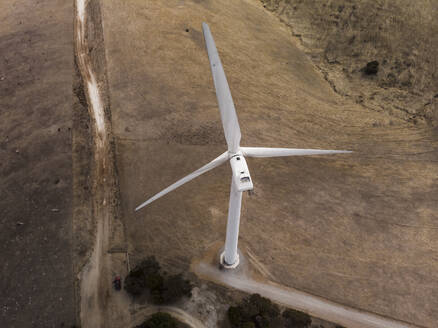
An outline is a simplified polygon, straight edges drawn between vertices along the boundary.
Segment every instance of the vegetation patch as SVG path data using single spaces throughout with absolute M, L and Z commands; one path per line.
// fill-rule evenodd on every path
M 305 313 L 296 310 L 290 309 L 285 309 L 287 310 L 283 311 L 282 315 L 284 322 L 284 327 L 289 328 L 305 328 L 309 327 L 311 323 L 311 319 L 309 315 Z
M 293 328 L 308 328 L 311 324 L 311 317 L 307 314 L 299 311 L 288 309 L 284 310 L 281 316 L 279 307 L 268 299 L 263 297 L 258 294 L 253 294 L 248 297 L 243 299 L 237 306 L 231 306 L 228 310 L 228 318 L 232 328 L 272 328 L 276 327 Z
M 184 296 L 191 297 L 192 284 L 184 278 L 182 274 L 168 275 L 162 271 L 160 266 L 154 256 L 150 256 L 137 265 L 135 268 L 130 271 L 125 279 L 125 290 L 134 298 L 140 297 L 141 295 L 148 294 L 152 302 L 156 304 L 172 303 L 178 300 Z
M 367 75 L 376 75 L 378 72 L 379 66 L 379 62 L 377 61 L 370 61 L 372 62 L 368 62 L 366 66 L 363 68 L 363 72 Z
M 185 326 L 181 324 L 181 323 L 171 316 L 170 314 L 162 312 L 157 312 L 141 324 L 135 327 L 136 328 L 181 328 Z
M 242 300 L 241 303 L 236 306 L 231 306 L 228 310 L 228 316 L 230 323 L 233 328 L 272 327 L 274 323 L 280 320 L 280 311 L 279 307 L 268 299 L 263 297 L 258 294 L 252 294 L 252 295 Z

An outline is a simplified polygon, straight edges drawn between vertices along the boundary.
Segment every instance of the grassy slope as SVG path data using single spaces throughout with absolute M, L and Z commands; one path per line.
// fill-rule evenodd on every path
M 438 14 L 438 3 L 428 0 L 415 1 L 403 0 L 390 1 L 386 0 L 373 1 L 345 0 L 320 1 L 282 0 L 262 0 L 266 8 L 274 12 L 287 24 L 291 27 L 295 35 L 300 37 L 304 46 L 314 61 L 322 70 L 338 92 L 351 97 L 358 102 L 375 110 L 385 109 L 393 114 L 413 122 L 425 121 L 434 125 L 438 124 L 438 96 L 438 71 L 438 23 L 435 18 Z M 360 69 L 373 60 L 379 61 L 380 69 L 376 77 L 364 77 Z
M 112 113 L 121 188 L 122 217 L 127 228 L 134 260 L 153 253 L 169 268 L 187 269 L 193 259 L 201 259 L 213 243 L 223 244 L 229 191 L 229 167 L 223 166 L 174 191 L 136 214 L 132 209 L 147 198 L 220 154 L 226 148 L 202 35 L 201 22 L 208 21 L 215 39 L 233 95 L 242 131 L 242 146 L 277 146 L 354 149 L 353 155 L 324 158 L 249 159 L 248 164 L 255 183 L 255 195 L 244 195 L 240 240 L 241 250 L 248 248 L 279 282 L 343 303 L 400 319 L 431 326 L 436 320 L 438 264 L 432 257 L 438 238 L 436 227 L 436 137 L 433 132 L 383 112 L 368 110 L 336 94 L 314 65 L 296 45 L 288 29 L 256 1 L 178 1 L 159 2 L 139 0 L 127 2 L 108 0 L 103 3 L 104 28 Z

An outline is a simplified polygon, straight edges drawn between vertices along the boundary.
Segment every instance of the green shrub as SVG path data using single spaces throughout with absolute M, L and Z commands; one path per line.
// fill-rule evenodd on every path
M 249 321 L 246 322 L 242 324 L 242 328 L 256 328 L 255 324 L 253 322 Z
M 287 328 L 305 328 L 309 327 L 311 323 L 311 319 L 309 315 L 303 312 L 298 311 L 290 309 L 286 309 L 283 313 L 282 316 L 284 320 L 285 324 L 284 326 Z
M 243 310 L 241 306 L 230 306 L 230 307 L 228 310 L 228 316 L 230 323 L 232 327 L 240 327 L 243 321 L 244 323 L 245 321 L 243 313 Z
M 245 301 L 248 302 L 248 307 L 255 308 L 253 311 L 257 312 L 260 315 L 273 318 L 278 317 L 280 313 L 280 311 L 277 305 L 273 303 L 268 299 L 263 297 L 258 294 L 252 294 L 249 299 Z
M 249 327 L 266 328 L 271 327 L 273 321 L 279 317 L 280 312 L 278 306 L 270 301 L 269 299 L 263 297 L 258 294 L 254 294 L 244 299 L 238 306 L 231 306 L 228 310 L 228 316 L 230 323 L 233 328 L 251 328 Z
M 191 297 L 191 291 L 192 287 L 191 283 L 183 278 L 182 274 L 176 274 L 178 275 L 173 275 L 166 278 L 161 292 L 163 300 L 166 303 L 173 302 L 184 296 Z
M 125 280 L 125 290 L 134 297 L 138 297 L 148 291 L 153 303 L 160 304 L 174 302 L 184 296 L 190 297 L 192 286 L 190 281 L 184 279 L 182 274 L 167 276 L 161 273 L 161 269 L 155 257 L 151 256 L 144 260 L 132 270 L 130 271 Z
M 154 314 L 148 319 L 140 325 L 136 326 L 136 328 L 177 328 L 178 326 L 178 321 L 168 314 L 169 313 L 158 312 Z
M 164 282 L 164 278 L 161 274 L 160 272 L 152 272 L 154 273 L 147 274 L 145 277 L 145 287 L 149 289 L 151 291 L 155 291 L 160 290 L 163 288 Z
M 162 279 L 161 275 L 159 273 L 160 267 L 154 256 L 150 256 L 137 265 L 135 268 L 130 271 L 125 279 L 124 283 L 124 287 L 126 291 L 130 294 L 134 296 L 138 296 L 144 293 L 146 288 L 156 287 Z
M 129 273 L 125 279 L 124 283 L 124 287 L 126 291 L 130 294 L 134 296 L 138 296 L 142 294 L 144 292 L 145 286 L 145 282 L 142 271 L 136 268 L 129 272 Z

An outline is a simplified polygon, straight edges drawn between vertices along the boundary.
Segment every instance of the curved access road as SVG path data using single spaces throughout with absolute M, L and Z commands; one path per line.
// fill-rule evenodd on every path
M 371 313 L 365 312 L 329 301 L 319 297 L 290 288 L 271 283 L 267 284 L 250 279 L 242 274 L 219 270 L 217 268 L 205 263 L 199 263 L 194 269 L 195 273 L 201 277 L 248 293 L 257 293 L 274 301 L 305 312 L 313 316 L 351 328 L 419 328 L 410 324 L 398 321 Z

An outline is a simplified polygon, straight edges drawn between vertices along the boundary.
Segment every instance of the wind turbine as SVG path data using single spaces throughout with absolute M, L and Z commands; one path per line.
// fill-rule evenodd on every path
M 253 190 L 253 184 L 245 158 L 245 156 L 252 157 L 268 157 L 291 156 L 314 155 L 348 153 L 351 151 L 335 150 L 297 149 L 283 148 L 240 147 L 241 133 L 234 105 L 228 84 L 211 32 L 207 24 L 203 22 L 202 26 L 213 78 L 225 136 L 228 147 L 228 150 L 204 166 L 166 188 L 149 199 L 140 205 L 135 210 L 137 211 L 166 194 L 206 172 L 215 168 L 229 160 L 232 170 L 232 176 L 226 236 L 224 252 L 221 255 L 220 259 L 223 266 L 227 268 L 235 268 L 239 263 L 239 256 L 237 251 L 240 217 L 242 196 L 242 192 Z

